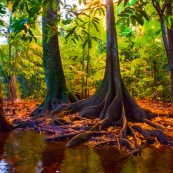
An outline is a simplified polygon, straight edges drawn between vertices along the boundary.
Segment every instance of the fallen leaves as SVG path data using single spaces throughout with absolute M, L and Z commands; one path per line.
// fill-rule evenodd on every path
M 7 119 L 12 123 L 23 123 L 23 127 L 25 128 L 26 124 L 31 125 L 31 129 L 35 129 L 40 133 L 44 133 L 48 139 L 69 139 L 79 133 L 84 132 L 89 129 L 93 126 L 99 123 L 99 119 L 89 119 L 78 116 L 78 114 L 75 114 L 62 117 L 55 122 L 51 122 L 52 120 L 48 117 L 43 117 L 35 121 L 37 122 L 31 122 L 33 121 L 30 116 L 30 114 L 42 101 L 32 100 L 29 101 L 23 100 L 22 101 L 16 102 L 14 107 L 14 105 L 5 101 L 4 105 L 4 109 Z M 149 100 L 137 100 L 138 104 L 144 109 L 148 111 L 152 116 L 152 122 L 153 122 L 163 127 L 165 132 L 168 137 L 170 141 L 172 141 L 173 135 L 173 115 L 173 106 L 169 103 L 160 102 L 156 102 Z M 117 138 L 120 138 L 120 132 L 121 128 L 116 125 L 111 126 L 105 131 L 101 129 L 100 130 L 101 133 L 108 132 L 99 136 L 90 137 L 88 144 L 93 146 L 108 145 L 118 145 Z M 145 123 L 134 123 L 133 121 L 133 125 L 140 126 L 145 129 L 153 130 L 152 128 Z M 135 132 L 136 136 L 138 136 L 145 144 L 146 141 L 139 133 Z M 156 147 L 160 147 L 159 142 L 155 142 Z M 133 137 L 130 137 L 128 140 L 133 141 Z M 149 140 L 153 141 L 156 139 L 151 139 Z

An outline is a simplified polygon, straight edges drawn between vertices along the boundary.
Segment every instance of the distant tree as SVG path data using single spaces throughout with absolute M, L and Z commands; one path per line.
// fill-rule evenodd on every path
M 173 21 L 172 16 L 173 4 L 172 0 L 165 0 L 164 2 L 156 0 L 152 0 L 152 3 L 157 12 L 157 13 L 159 17 L 162 33 L 163 40 L 165 48 L 167 58 L 168 62 L 170 77 L 170 94 L 172 102 L 173 100 Z M 167 26 L 166 28 L 165 20 L 166 18 L 168 22 Z
M 1 83 L 0 85 L 0 132 L 7 132 L 11 131 L 11 127 L 9 122 L 6 120 L 5 115 L 3 108 L 3 99 L 1 93 Z

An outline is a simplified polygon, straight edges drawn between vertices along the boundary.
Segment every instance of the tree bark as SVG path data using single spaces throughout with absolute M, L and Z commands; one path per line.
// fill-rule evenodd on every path
M 173 99 L 173 53 L 172 51 L 173 45 L 172 43 L 173 39 L 172 35 L 173 37 L 173 31 L 171 29 L 167 28 L 167 32 L 166 33 L 166 29 L 164 21 L 164 17 L 162 17 L 164 16 L 160 17 L 160 21 L 161 25 L 162 35 L 164 44 L 167 57 L 169 69 L 170 85 L 170 96 L 172 101 Z
M 159 1 L 152 0 L 152 3 L 157 12 L 159 16 L 163 40 L 165 49 L 168 62 L 169 69 L 170 85 L 170 97 L 172 102 L 173 100 L 173 21 L 171 18 L 171 25 L 169 28 L 168 25 L 166 30 L 166 28 L 164 20 L 164 16 L 165 10 L 165 8 L 168 15 L 168 16 L 172 15 L 172 2 L 169 0 L 164 2 L 162 9 L 159 3 Z
M 6 121 L 5 114 L 3 108 L 3 100 L 1 92 L 1 83 L 0 85 L 0 132 L 10 132 L 11 131 L 10 124 L 7 120 Z
M 47 7 L 44 7 L 42 17 L 42 26 L 43 54 L 44 67 L 45 75 L 45 79 L 47 87 L 46 97 L 45 98 L 42 104 L 35 110 L 31 113 L 31 116 L 49 114 L 52 110 L 54 110 L 60 105 L 66 103 L 73 102 L 77 101 L 77 98 L 67 89 L 66 82 L 63 69 L 62 64 L 59 45 L 58 30 L 58 26 L 57 28 L 58 23 L 59 1 L 56 0 L 56 9 L 54 9 L 51 3 L 47 3 Z
M 43 54 L 44 60 L 45 78 L 47 86 L 47 95 L 45 101 L 48 102 L 55 98 L 57 98 L 60 100 L 65 103 L 68 102 L 68 94 L 65 79 L 64 73 L 63 71 L 61 59 L 59 47 L 59 41 L 57 31 L 58 33 L 58 29 L 56 26 L 58 18 L 57 17 L 57 11 L 53 10 L 53 7 L 49 7 L 49 8 L 44 10 L 43 17 L 43 44 Z M 58 5 L 57 3 L 57 7 L 58 9 Z
M 12 101 L 12 102 L 17 100 L 18 98 L 17 94 L 17 90 L 16 75 L 14 74 L 10 77 L 9 83 L 9 87 L 8 91 L 9 89 L 8 93 L 7 100 Z
M 169 56 L 168 55 L 168 60 L 170 75 L 170 83 L 171 97 L 173 102 L 173 20 L 171 19 L 170 19 L 171 21 L 170 26 L 167 26 L 167 35 L 169 48 L 168 52 Z M 167 13 L 170 17 L 172 14 L 172 2 L 169 0 L 169 3 L 167 5 Z

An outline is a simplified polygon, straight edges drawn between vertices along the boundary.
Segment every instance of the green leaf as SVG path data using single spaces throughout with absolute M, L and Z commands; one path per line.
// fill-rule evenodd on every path
M 39 12 L 40 8 L 40 6 L 33 6 L 34 7 L 31 7 L 30 12 L 31 14 L 32 12 L 33 16 Z
M 99 14 L 102 15 L 102 14 L 105 15 L 105 11 L 104 8 L 101 7 L 97 10 L 99 10 Z
M 4 21 L 0 19 L 0 26 L 5 26 L 5 22 Z
M 89 35 L 89 33 L 85 30 L 83 28 L 82 32 L 87 35 Z
M 131 16 L 131 22 L 135 27 L 136 25 L 136 19 L 135 21 L 134 16 Z
M 130 19 L 128 17 L 127 21 L 127 25 L 129 28 L 130 24 Z
M 136 15 L 134 15 L 133 18 L 141 25 L 145 24 L 144 23 L 143 19 Z
M 118 16 L 128 18 L 129 16 L 129 14 L 125 14 L 124 12 L 124 14 L 122 13 L 120 14 L 118 14 Z
M 121 4 L 123 0 L 119 0 L 118 2 L 118 6 Z
M 23 11 L 24 9 L 24 3 L 22 3 L 24 2 L 20 3 L 20 10 Z
M 37 38 L 35 36 L 33 37 L 35 42 L 37 42 Z
M 91 49 L 92 47 L 92 43 L 90 38 L 88 38 L 88 48 Z
M 16 0 L 13 5 L 12 9 L 12 13 L 14 13 L 16 10 L 20 2 L 20 0 Z
M 74 27 L 66 32 L 68 32 L 68 33 L 65 38 L 66 39 L 74 33 L 77 26 Z
M 78 2 L 80 6 L 82 4 L 82 0 L 80 0 Z
M 140 14 L 144 17 L 145 17 L 146 20 L 149 21 L 149 18 L 145 11 L 141 10 L 139 10 Z
M 56 6 L 56 1 L 53 1 L 52 4 L 53 11 L 56 11 L 57 5 Z
M 88 37 L 84 42 L 83 46 L 82 46 L 84 49 L 88 41 Z
M 99 31 L 99 30 L 95 22 L 93 20 L 92 22 L 94 26 L 97 31 L 98 33 Z
M 34 36 L 33 32 L 29 29 L 28 30 L 29 34 L 33 37 Z
M 126 6 L 129 0 L 124 0 L 124 8 Z
M 134 11 L 133 10 L 125 9 L 125 10 L 121 12 L 124 13 L 134 14 Z
M 27 13 L 30 13 L 30 10 L 29 10 L 27 1 L 25 1 L 25 5 Z
M 72 40 L 76 45 L 76 42 L 74 38 L 72 38 Z
M 120 18 L 116 23 L 116 25 L 121 24 L 121 22 L 124 22 L 125 18 Z
M 4 5 L 0 3 L 0 14 L 5 14 L 6 13 Z
M 101 22 L 100 21 L 100 19 L 96 17 L 94 17 L 93 20 L 94 21 L 97 23 Z

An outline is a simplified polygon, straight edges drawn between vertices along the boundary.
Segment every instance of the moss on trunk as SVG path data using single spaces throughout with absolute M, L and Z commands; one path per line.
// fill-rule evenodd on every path
M 69 103 L 69 100 L 73 102 L 78 100 L 75 97 L 72 93 L 68 91 L 66 84 L 66 82 L 63 69 L 62 64 L 59 45 L 58 32 L 57 21 L 58 23 L 58 17 L 57 17 L 59 5 L 57 1 L 57 9 L 53 9 L 53 8 L 50 3 L 47 8 L 46 6 L 42 15 L 42 21 L 43 43 L 43 58 L 44 62 L 45 78 L 47 89 L 46 96 L 43 102 L 37 109 L 33 111 L 31 115 L 37 115 L 41 113 L 42 115 L 47 114 L 48 114 L 58 106 L 64 103 Z

